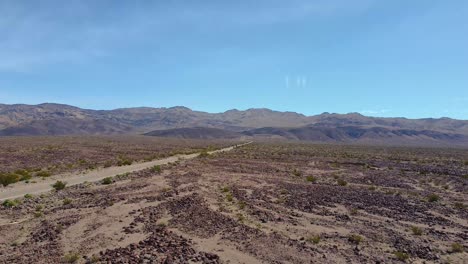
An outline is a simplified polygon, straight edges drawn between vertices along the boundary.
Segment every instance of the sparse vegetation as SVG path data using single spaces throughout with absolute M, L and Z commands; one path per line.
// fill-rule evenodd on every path
M 347 181 L 346 181 L 342 179 L 338 179 L 337 182 L 338 185 L 341 186 L 346 186 L 348 184 Z
M 51 186 L 57 191 L 59 191 L 65 189 L 66 185 L 66 182 L 61 181 L 57 181 Z
M 419 227 L 415 226 L 412 226 L 411 229 L 413 235 L 420 236 L 423 234 L 423 229 Z
M 401 261 L 405 261 L 409 259 L 409 255 L 406 253 L 398 251 L 394 252 L 394 254 L 397 259 Z
M 72 199 L 68 198 L 65 198 L 63 201 L 63 205 L 68 205 L 72 203 Z
M 351 234 L 348 238 L 348 240 L 352 243 L 356 244 L 360 244 L 363 240 L 363 237 L 359 235 L 355 234 Z
M 1 184 L 5 187 L 11 184 L 18 182 L 20 179 L 20 177 L 18 175 L 10 173 L 3 173 L 1 174 L 0 175 L 0 184 Z
M 319 235 L 315 235 L 313 236 L 308 238 L 307 241 L 314 244 L 318 244 L 320 242 L 321 238 Z
M 37 173 L 36 176 L 41 177 L 50 177 L 51 175 L 52 174 L 48 171 L 41 171 Z
M 463 245 L 462 245 L 458 243 L 452 243 L 451 246 L 451 251 L 454 253 L 460 253 L 464 252 L 464 248 Z
M 17 206 L 19 203 L 19 201 L 17 200 L 12 200 L 6 199 L 8 200 L 4 200 L 2 204 L 5 207 L 9 207 L 9 208 Z
M 306 180 L 309 182 L 315 183 L 317 180 L 317 178 L 313 176 L 307 176 Z
M 427 198 L 429 202 L 438 202 L 440 199 L 439 195 L 435 194 L 429 194 Z
M 156 165 L 151 168 L 151 172 L 156 173 L 161 173 L 162 170 L 160 165 Z
M 103 179 L 102 179 L 101 183 L 104 185 L 108 185 L 113 183 L 114 182 L 113 177 L 107 177 Z
M 67 263 L 75 263 L 80 259 L 80 255 L 78 253 L 70 252 L 66 254 L 63 258 L 64 262 Z

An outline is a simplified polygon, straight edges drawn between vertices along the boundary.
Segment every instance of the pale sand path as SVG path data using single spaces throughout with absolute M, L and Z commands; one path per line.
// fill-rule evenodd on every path
M 186 160 L 198 157 L 201 153 L 194 153 L 196 154 L 177 155 L 162 159 L 141 163 L 137 163 L 127 166 L 118 166 L 106 168 L 102 168 L 88 172 L 79 174 L 64 174 L 56 175 L 42 179 L 38 178 L 36 183 L 28 183 L 20 182 L 0 189 L 0 200 L 13 199 L 22 197 L 26 194 L 38 194 L 48 192 L 54 189 L 50 186 L 59 180 L 66 182 L 68 187 L 86 182 L 94 182 L 99 181 L 107 177 L 112 177 L 117 175 L 139 171 L 150 168 L 157 165 L 162 165 L 177 161 L 181 159 Z M 251 141 L 246 143 L 237 145 L 209 152 L 207 153 L 211 154 L 229 151 L 237 147 L 240 147 L 252 143 Z

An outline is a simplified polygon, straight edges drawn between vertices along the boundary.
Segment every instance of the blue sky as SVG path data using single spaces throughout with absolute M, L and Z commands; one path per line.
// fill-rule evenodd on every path
M 219 112 L 234 108 L 241 109 L 264 107 L 284 111 L 295 111 L 310 115 L 325 112 L 357 112 L 374 116 L 437 117 L 445 116 L 468 120 L 468 0 L 443 1 L 419 0 L 287 0 L 227 1 L 221 0 L 173 1 L 42 1 L 0 0 L 0 103 L 29 103 L 56 102 L 96 109 L 142 106 L 165 107 L 181 105 L 197 110 Z

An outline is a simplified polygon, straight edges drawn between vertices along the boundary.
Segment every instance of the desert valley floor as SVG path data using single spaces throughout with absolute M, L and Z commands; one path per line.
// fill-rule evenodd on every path
M 386 147 L 256 142 L 223 153 L 209 154 L 205 151 L 198 157 L 121 175 L 97 182 L 88 182 L 39 195 L 27 195 L 23 198 L 3 201 L 0 207 L 0 263 L 404 263 L 467 263 L 468 233 L 468 151 L 463 149 Z M 126 140 L 114 139 L 108 140 L 88 139 L 72 144 L 69 138 L 60 143 L 48 142 L 38 146 L 34 140 L 21 147 L 21 152 L 8 144 L 2 144 L 1 160 L 9 170 L 24 174 L 35 170 L 23 167 L 28 164 L 38 168 L 29 182 L 41 181 L 41 168 L 44 161 L 49 163 L 48 172 L 62 173 L 77 170 L 91 170 L 105 166 L 116 166 L 128 159 L 135 162 L 165 157 L 178 152 L 189 153 L 233 145 L 240 142 L 185 141 L 182 147 L 174 141 L 155 139 L 150 143 L 134 139 L 138 143 L 123 145 Z M 105 156 L 99 154 L 100 144 L 108 144 Z M 42 158 L 33 159 L 39 151 Z M 15 188 L 15 184 L 0 188 Z

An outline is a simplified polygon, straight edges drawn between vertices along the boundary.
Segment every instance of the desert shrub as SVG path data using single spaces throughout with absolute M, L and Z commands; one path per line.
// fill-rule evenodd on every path
M 80 258 L 79 254 L 72 252 L 70 252 L 66 254 L 63 258 L 64 262 L 67 263 L 76 263 Z
M 37 212 L 34 212 L 34 217 L 38 218 L 43 216 L 43 212 L 39 211 L 35 211 Z
M 309 182 L 315 183 L 317 180 L 317 178 L 313 176 L 307 176 L 306 180 Z
M 350 210 L 350 214 L 353 215 L 357 215 L 359 211 L 357 210 L 359 209 L 353 208 Z
M 210 155 L 207 150 L 205 150 L 201 152 L 198 157 L 202 158 L 206 158 L 210 156 Z
M 20 176 L 20 181 L 24 181 L 28 180 L 32 178 L 32 176 L 29 172 L 29 171 L 21 169 L 17 170 L 13 173 Z
M 370 186 L 368 189 L 371 191 L 375 191 L 377 189 L 376 186 Z
M 419 236 L 423 234 L 423 230 L 420 228 L 416 226 L 412 226 L 411 229 L 411 230 L 413 234 L 414 235 L 415 235 Z
M 440 200 L 440 197 L 436 194 L 429 194 L 427 198 L 429 202 L 436 202 Z
M 409 259 L 409 255 L 406 253 L 398 251 L 397 251 L 395 252 L 394 253 L 394 254 L 398 260 L 403 261 L 407 261 L 405 260 Z
M 9 208 L 17 206 L 19 203 L 19 201 L 17 200 L 12 200 L 6 199 L 8 200 L 4 200 L 2 204 L 5 207 L 9 207 Z
M 355 244 L 359 244 L 363 241 L 363 237 L 359 235 L 355 234 L 351 234 L 348 238 L 349 241 Z
M 319 235 L 315 235 L 315 236 L 310 237 L 306 240 L 309 242 L 314 244 L 318 244 L 320 242 L 321 238 Z
M 226 198 L 228 202 L 232 202 L 233 201 L 233 197 L 231 193 L 228 193 L 226 196 Z
M 118 160 L 117 165 L 120 166 L 128 166 L 132 164 L 133 162 L 133 161 L 127 158 L 122 157 Z
M 65 198 L 63 201 L 63 205 L 67 205 L 72 203 L 72 199 L 68 198 Z
M 20 176 L 16 174 L 10 173 L 3 173 L 5 174 L 0 174 L 0 184 L 1 184 L 5 187 L 9 185 L 17 182 L 20 180 Z
M 464 252 L 464 248 L 463 245 L 462 245 L 458 243 L 453 243 L 451 246 L 452 252 L 455 253 L 460 253 Z
M 230 191 L 229 187 L 226 186 L 222 188 L 222 192 L 225 192 L 226 193 Z
M 246 204 L 244 201 L 241 201 L 237 204 L 239 205 L 239 209 L 243 210 L 245 208 Z
M 467 206 L 461 202 L 455 202 L 454 205 L 455 208 L 458 209 L 465 209 Z
M 294 169 L 292 173 L 294 176 L 300 177 L 302 174 L 302 172 L 298 171 L 300 170 Z
M 108 185 L 113 183 L 113 178 L 111 177 L 107 177 L 103 179 L 102 179 L 101 183 L 104 185 Z
M 57 182 L 53 184 L 52 187 L 57 191 L 63 190 L 66 186 L 66 182 L 59 181 L 55 181 Z
M 112 166 L 113 164 L 113 162 L 111 161 L 106 161 L 103 166 L 104 168 L 108 168 Z
M 41 177 L 50 177 L 51 175 L 52 174 L 48 171 L 39 171 L 36 175 L 36 176 Z
M 160 165 L 156 165 L 151 168 L 151 172 L 156 173 L 160 173 L 162 170 Z
M 25 194 L 24 197 L 26 199 L 30 199 L 34 197 L 30 194 Z
M 346 186 L 348 184 L 345 180 L 341 179 L 338 179 L 337 181 L 338 185 L 342 186 Z

